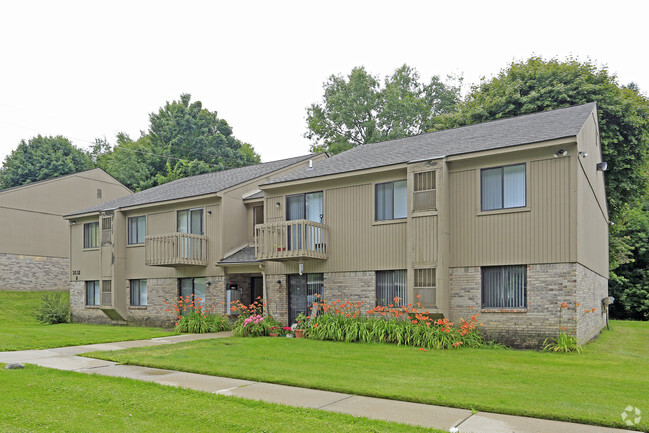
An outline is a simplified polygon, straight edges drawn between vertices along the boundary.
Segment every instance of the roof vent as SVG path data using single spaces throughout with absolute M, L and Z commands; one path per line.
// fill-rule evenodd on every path
M 308 170 L 312 170 L 313 168 L 313 160 L 309 160 L 308 169 Z

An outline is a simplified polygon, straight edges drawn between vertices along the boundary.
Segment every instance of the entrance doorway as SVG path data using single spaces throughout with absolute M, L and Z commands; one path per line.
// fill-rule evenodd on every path
M 263 277 L 251 277 L 250 303 L 251 304 L 260 299 L 261 299 L 263 304 Z

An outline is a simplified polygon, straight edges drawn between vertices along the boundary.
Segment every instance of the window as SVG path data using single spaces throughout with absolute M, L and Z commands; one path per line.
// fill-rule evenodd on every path
M 515 266 L 506 266 L 482 267 L 482 308 L 526 308 L 526 266 L 521 265 Z
M 100 306 L 100 286 L 99 281 L 85 281 L 86 289 L 86 306 Z
M 202 235 L 204 234 L 203 227 L 203 208 L 195 209 L 184 210 L 178 211 L 177 218 L 177 231 L 180 233 L 184 233 Z
M 310 316 L 314 301 L 318 303 L 318 295 L 322 296 L 324 287 L 324 278 L 322 273 L 316 274 L 290 275 L 288 277 L 289 305 L 289 323 L 293 323 L 300 312 Z
M 287 203 L 287 212 L 286 221 L 304 219 L 320 223 L 323 222 L 323 191 L 310 193 L 291 195 L 286 197 Z
M 179 295 L 185 298 L 189 296 L 191 300 L 192 294 L 196 305 L 204 305 L 206 298 L 206 290 L 207 286 L 205 278 L 180 278 L 179 281 Z
M 526 206 L 526 168 L 525 164 L 517 164 L 508 166 L 484 169 L 481 170 L 481 207 L 483 211 L 511 208 L 522 207 Z
M 130 280 L 130 304 L 133 306 L 147 306 L 147 279 L 136 279 L 134 280 Z
M 98 242 L 99 222 L 93 222 L 91 223 L 87 223 L 83 225 L 83 248 L 98 248 Z
M 375 186 L 375 220 L 379 221 L 406 218 L 407 214 L 407 197 L 406 180 L 398 181 L 377 184 Z
M 434 210 L 436 207 L 436 191 L 435 172 L 433 171 L 414 173 L 413 204 L 413 211 L 421 211 Z
M 389 305 L 402 306 L 407 305 L 406 293 L 407 287 L 406 270 L 395 270 L 391 271 L 376 271 L 376 302 L 377 306 L 385 306 Z
M 414 269 L 414 287 L 415 305 L 420 304 L 421 307 L 428 308 L 436 308 L 436 270 L 433 268 L 428 268 L 426 269 Z
M 146 231 L 146 216 L 140 216 L 138 217 L 134 217 L 128 218 L 128 245 L 143 244 L 145 239 Z

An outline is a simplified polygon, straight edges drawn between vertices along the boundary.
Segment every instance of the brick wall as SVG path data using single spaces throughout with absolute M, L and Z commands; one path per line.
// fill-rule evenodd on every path
M 69 283 L 70 291 L 71 317 L 72 322 L 77 322 L 99 324 L 112 324 L 111 319 L 107 316 L 96 306 L 85 306 L 85 281 L 74 281 Z
M 361 310 L 365 312 L 375 306 L 376 300 L 376 292 L 375 288 L 376 282 L 376 276 L 375 272 L 369 271 L 370 272 L 348 272 L 324 273 L 324 290 L 323 297 L 329 304 L 340 299 L 341 301 L 362 302 Z
M 69 259 L 65 258 L 18 255 L 0 253 L 0 290 L 30 291 L 49 290 L 68 290 L 69 280 Z
M 282 274 L 270 274 L 266 276 L 266 280 L 268 300 L 268 309 L 273 318 L 283 323 L 288 323 L 288 299 L 287 276 Z
M 547 337 L 555 337 L 562 331 L 577 337 L 580 343 L 584 343 L 598 334 L 601 329 L 601 321 L 595 320 L 596 315 L 584 316 L 583 310 L 575 304 L 585 305 L 585 299 L 599 298 L 599 305 L 607 280 L 600 277 L 596 278 L 593 273 L 579 264 L 553 264 L 527 265 L 527 307 L 518 309 L 481 309 L 481 271 L 479 267 L 454 268 L 450 269 L 450 319 L 457 322 L 461 318 L 467 319 L 476 313 L 480 314 L 479 321 L 485 325 L 481 328 L 489 337 L 514 347 L 529 348 L 540 348 Z M 564 301 L 569 308 L 559 308 Z
M 602 307 L 602 299 L 608 296 L 608 280 L 600 275 L 579 264 L 577 266 L 577 302 L 581 305 L 577 310 L 577 338 L 579 343 L 582 344 L 598 336 L 601 329 L 606 326 L 606 318 L 605 311 Z M 594 312 L 591 310 L 595 308 Z

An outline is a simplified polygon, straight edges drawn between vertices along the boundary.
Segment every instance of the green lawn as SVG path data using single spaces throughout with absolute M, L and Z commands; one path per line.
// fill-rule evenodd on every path
M 45 292 L 24 292 L 0 291 L 0 343 L 0 351 L 9 351 L 33 349 L 37 349 L 118 341 L 142 339 L 171 335 L 174 333 L 158 328 L 153 328 L 80 324 L 68 324 L 46 325 L 38 323 L 32 314 Z
M 649 414 L 649 373 L 649 322 L 613 322 L 610 331 L 605 331 L 598 340 L 588 345 L 581 353 L 563 354 L 497 349 L 465 349 L 450 351 L 421 351 L 416 348 L 379 344 L 353 344 L 282 338 L 232 338 L 92 354 L 96 357 L 126 363 L 343 392 L 449 406 L 610 426 L 624 427 L 620 414 L 630 404 Z M 649 415 L 635 429 L 649 431 Z
M 315 410 L 297 408 L 229 397 L 127 379 L 106 377 L 47 369 L 29 365 L 23 370 L 6 370 L 0 363 L 0 393 L 3 397 L 0 413 L 0 432 L 24 432 L 175 432 L 179 431 L 244 433 L 267 432 L 419 432 L 442 432 L 433 430 Z

